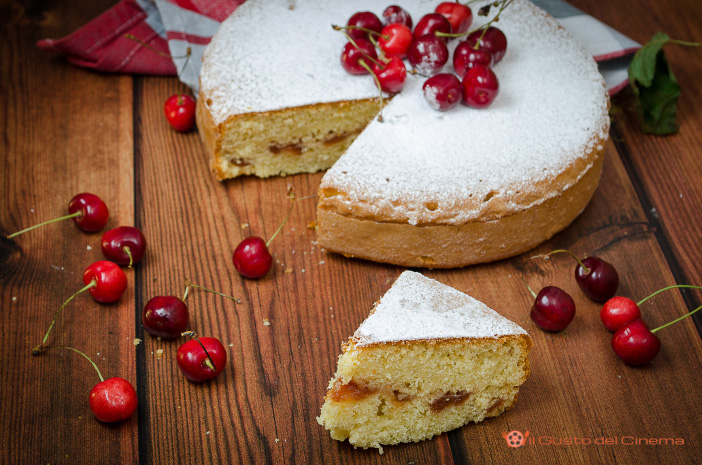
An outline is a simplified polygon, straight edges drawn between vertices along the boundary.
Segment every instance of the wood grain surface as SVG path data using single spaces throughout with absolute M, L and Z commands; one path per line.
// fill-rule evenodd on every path
M 627 90 L 613 99 L 613 122 L 601 184 L 588 208 L 570 227 L 530 253 L 495 263 L 448 271 L 422 271 L 426 275 L 468 293 L 524 327 L 534 338 L 531 376 L 522 387 L 516 407 L 501 416 L 417 443 L 386 447 L 383 455 L 335 441 L 315 422 L 341 347 L 404 268 L 329 255 L 316 245 L 314 198 L 297 202 L 289 222 L 272 246 L 275 266 L 261 281 L 242 280 L 230 260 L 237 242 L 251 234 L 269 238 L 288 211 L 287 188 L 292 185 L 299 197 L 315 194 L 322 174 L 265 179 L 246 178 L 220 183 L 212 175 L 197 133 L 175 134 L 162 116 L 162 106 L 168 95 L 187 90 L 176 78 L 99 74 L 74 67 L 35 48 L 37 39 L 64 36 L 108 8 L 114 1 L 21 2 L 0 1 L 0 123 L 3 130 L 0 198 L 0 432 L 0 463 L 358 463 L 427 464 L 498 463 L 695 463 L 702 457 L 700 371 L 702 367 L 701 318 L 692 318 L 659 332 L 664 348 L 650 367 L 632 368 L 621 363 L 610 349 L 611 336 L 599 322 L 599 307 L 576 289 L 571 261 L 563 257 L 545 263 L 529 257 L 563 247 L 582 255 L 598 255 L 615 264 L 621 277 L 619 294 L 638 299 L 672 283 L 702 284 L 702 112 L 701 50 L 670 47 L 665 52 L 684 92 L 679 105 L 680 133 L 663 138 L 643 134 L 634 113 L 632 96 Z M 137 225 L 148 238 L 148 251 L 142 263 L 127 272 L 130 288 L 116 305 L 100 305 L 84 294 L 69 304 L 49 341 L 74 346 L 93 357 L 105 376 L 122 376 L 137 386 L 139 411 L 131 420 L 109 427 L 96 421 L 88 407 L 88 392 L 99 379 L 86 360 L 55 348 L 36 358 L 29 354 L 45 332 L 58 305 L 82 286 L 82 271 L 101 257 L 100 234 L 84 234 L 69 220 L 7 241 L 6 234 L 63 213 L 71 196 L 84 191 L 97 193 L 111 208 L 108 226 Z M 144 304 L 155 295 L 182 295 L 186 280 L 240 297 L 241 304 L 195 289 L 188 299 L 193 331 L 220 338 L 229 351 L 226 371 L 210 383 L 192 384 L 180 374 L 174 357 L 180 342 L 152 339 L 140 324 Z M 660 30 L 682 40 L 702 40 L 702 4 L 688 0 L 677 2 L 575 0 L 571 3 L 641 43 Z M 522 273 L 533 288 L 554 284 L 570 291 L 577 305 L 577 317 L 566 331 L 554 335 L 538 330 L 528 316 L 532 301 L 521 280 Z M 642 308 L 649 325 L 661 324 L 702 305 L 701 291 L 669 291 Z M 534 443 L 518 449 L 507 448 L 502 432 L 528 430 Z M 618 445 L 548 444 L 581 439 L 616 438 Z M 650 438 L 680 438 L 685 445 L 645 445 Z

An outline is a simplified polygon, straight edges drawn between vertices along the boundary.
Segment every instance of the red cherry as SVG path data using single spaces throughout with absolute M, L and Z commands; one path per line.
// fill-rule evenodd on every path
M 105 203 L 96 195 L 88 193 L 82 193 L 73 197 L 68 205 L 68 210 L 70 214 L 81 213 L 73 219 L 81 230 L 88 232 L 96 232 L 101 230 L 107 222 L 109 216 L 109 212 Z
M 97 301 L 103 303 L 113 303 L 120 299 L 127 287 L 127 279 L 123 270 L 117 265 L 109 261 L 102 260 L 92 264 L 85 269 L 83 276 L 83 283 L 89 286 L 94 280 L 95 284 L 89 290 L 93 298 Z
M 491 68 L 494 64 L 494 60 L 492 54 L 485 49 L 475 49 L 473 44 L 467 41 L 462 41 L 455 49 L 453 57 L 453 65 L 456 73 L 459 77 L 463 78 L 469 69 L 477 65 L 483 65 Z
M 384 10 L 383 15 L 386 25 L 395 23 L 404 25 L 411 29 L 413 25 L 412 19 L 409 13 L 402 8 L 396 5 L 391 5 Z
M 421 18 L 414 29 L 414 35 L 415 39 L 418 39 L 425 35 L 435 35 L 436 32 L 446 33 L 447 34 L 451 33 L 451 25 L 447 19 L 442 15 L 438 13 L 429 13 Z M 442 41 L 446 42 L 448 41 L 448 37 L 441 37 Z
M 256 236 L 252 236 L 243 240 L 236 248 L 233 255 L 233 263 L 238 272 L 244 277 L 256 279 L 263 277 L 268 272 L 272 265 L 273 260 L 265 241 L 261 238 Z
M 598 257 L 592 256 L 581 261 L 585 268 L 579 263 L 575 270 L 575 278 L 579 286 L 585 295 L 591 299 L 600 302 L 604 302 L 611 298 L 616 293 L 619 283 L 619 279 L 618 274 L 614 266 Z
M 109 260 L 118 264 L 131 266 L 141 261 L 146 248 L 146 241 L 144 236 L 140 230 L 134 227 L 128 226 L 122 226 L 107 231 L 102 235 L 101 246 L 103 253 Z
M 372 30 L 379 33 L 382 29 L 383 25 L 379 18 L 373 13 L 368 11 L 358 12 L 351 16 L 351 17 L 347 23 L 348 26 L 354 26 Z M 354 28 L 350 28 L 346 30 L 349 36 L 355 39 L 368 39 L 369 33 L 363 30 Z
M 466 5 L 456 2 L 443 2 L 436 7 L 435 12 L 440 14 L 446 18 L 449 22 L 453 33 L 462 33 L 467 31 L 472 23 L 473 18 L 471 9 Z
M 158 296 L 149 300 L 145 306 L 142 313 L 142 320 L 145 330 L 154 336 L 169 339 L 179 337 L 183 332 L 187 330 L 189 322 L 189 313 L 187 305 L 179 298 L 172 296 Z
M 109 212 L 107 206 L 98 196 L 88 193 L 81 193 L 73 197 L 68 204 L 69 215 L 56 218 L 40 223 L 9 235 L 6 237 L 9 239 L 45 225 L 71 218 L 81 230 L 91 233 L 101 230 L 107 222 L 109 216 Z
M 495 64 L 499 62 L 506 53 L 507 43 L 506 35 L 499 29 L 490 25 L 484 35 L 482 29 L 477 30 L 467 36 L 467 41 L 474 43 L 478 42 L 480 39 L 480 47 L 487 50 L 493 54 Z
M 196 111 L 196 103 L 194 99 L 188 95 L 184 94 L 176 94 L 167 99 L 164 106 L 164 111 L 167 119 L 172 128 L 179 132 L 187 132 L 193 129 L 196 123 L 195 115 Z
M 378 39 L 378 45 L 388 57 L 397 56 L 400 58 L 405 58 L 413 40 L 413 36 L 411 30 L 406 26 L 399 24 L 391 24 L 386 26 L 382 29 L 381 34 Z
M 575 304 L 570 295 L 560 288 L 553 286 L 546 286 L 538 294 L 532 307 L 530 315 L 535 324 L 542 329 L 548 331 L 556 332 L 564 330 L 572 321 L 575 315 Z
M 192 381 L 201 382 L 216 377 L 224 370 L 227 360 L 227 354 L 225 349 L 221 342 L 217 339 L 212 337 L 202 337 L 188 341 L 180 346 L 177 351 L 177 361 L 180 369 L 186 377 Z M 207 366 L 213 362 L 214 368 Z
M 618 296 L 610 299 L 604 304 L 600 311 L 600 317 L 603 324 L 608 330 L 614 332 L 629 322 L 641 318 L 641 313 L 637 304 L 632 300 L 626 297 Z
M 464 89 L 463 95 L 465 104 L 474 108 L 484 108 L 490 105 L 499 93 L 499 85 L 496 74 L 488 67 L 483 65 L 476 65 L 468 70 L 462 82 Z
M 657 355 L 660 349 L 660 340 L 648 328 L 645 322 L 640 319 L 636 319 L 626 324 L 618 329 L 613 336 L 612 341 L 612 347 L 617 356 L 625 363 L 629 365 L 636 366 L 644 365 L 650 363 Z
M 341 56 L 341 63 L 343 67 L 349 74 L 356 75 L 360 75 L 369 73 L 370 66 L 377 57 L 377 54 L 375 48 L 371 42 L 365 39 L 355 39 L 355 43 L 359 46 L 356 48 L 353 43 L 349 42 L 343 48 Z M 367 65 L 368 69 L 361 65 L 361 61 Z M 369 55 L 373 60 L 369 59 Z
M 389 63 L 381 65 L 379 64 L 374 64 L 372 69 L 377 78 L 380 83 L 382 91 L 393 94 L 401 91 L 404 86 L 407 73 L 404 62 L 397 56 L 393 56 Z
M 52 321 L 41 343 L 32 350 L 33 355 L 40 355 L 46 347 L 46 343 L 51 332 L 59 316 L 67 304 L 77 296 L 82 293 L 89 290 L 93 298 L 97 301 L 103 303 L 113 303 L 120 299 L 127 287 L 127 278 L 122 269 L 117 265 L 108 261 L 99 261 L 92 264 L 86 268 L 83 275 L 83 279 L 85 286 L 76 292 L 63 303 L 55 313 Z
M 107 423 L 112 423 L 122 421 L 131 417 L 136 410 L 138 404 L 135 390 L 131 383 L 124 379 L 119 377 L 114 377 L 103 381 L 94 386 L 89 395 L 89 402 L 90 408 L 99 421 Z
M 419 74 L 426 76 L 430 76 L 438 73 L 447 61 L 449 56 L 448 48 L 442 39 L 433 35 L 424 35 L 417 39 L 413 42 L 408 53 L 408 59 L 413 68 L 415 68 Z
M 295 202 L 294 190 L 290 188 L 287 195 L 291 202 L 290 207 L 286 216 L 280 225 L 266 243 L 261 237 L 252 236 L 241 241 L 236 248 L 233 254 L 233 262 L 235 267 L 240 274 L 247 278 L 258 278 L 262 277 L 268 272 L 272 265 L 272 257 L 268 249 L 269 245 L 280 232 L 292 213 Z M 229 296 L 226 297 L 234 298 Z
M 436 110 L 445 111 L 454 107 L 462 100 L 463 87 L 460 81 L 454 74 L 441 73 L 429 78 L 424 84 L 423 87 L 424 96 L 430 106 Z

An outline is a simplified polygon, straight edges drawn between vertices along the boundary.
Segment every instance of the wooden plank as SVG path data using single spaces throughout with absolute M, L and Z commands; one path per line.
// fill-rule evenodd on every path
M 145 339 L 148 409 L 146 418 L 149 442 L 146 460 L 159 462 L 182 461 L 257 463 L 381 462 L 452 463 L 447 439 L 389 449 L 384 458 L 374 451 L 355 451 L 348 445 L 332 441 L 316 419 L 343 340 L 353 331 L 401 269 L 328 256 L 315 245 L 315 232 L 306 226 L 315 219 L 316 199 L 301 200 L 295 207 L 288 225 L 270 246 L 276 263 L 270 274 L 259 281 L 242 279 L 235 271 L 230 257 L 239 241 L 252 234 L 268 238 L 274 232 L 290 208 L 286 195 L 287 185 L 293 185 L 299 198 L 316 193 L 321 174 L 265 179 L 246 178 L 220 184 L 212 177 L 197 134 L 178 135 L 168 128 L 162 116 L 161 104 L 169 95 L 183 89 L 172 80 L 142 79 L 137 103 L 141 118 L 137 139 L 138 217 L 152 247 L 151 261 L 139 271 L 145 276 L 140 287 L 144 302 L 157 294 L 180 294 L 185 278 L 242 298 L 240 306 L 210 294 L 194 293 L 189 299 L 193 329 L 200 334 L 219 337 L 230 349 L 227 371 L 213 382 L 201 385 L 189 382 L 176 369 L 175 353 L 180 342 Z M 159 349 L 164 351 L 161 360 L 150 354 Z
M 637 117 L 632 94 L 628 89 L 613 99 L 616 128 L 618 132 L 618 143 L 626 153 L 630 174 L 641 186 L 650 203 L 646 212 L 649 218 L 660 230 L 663 240 L 670 243 L 669 259 L 678 264 L 681 269 L 673 274 L 680 283 L 702 284 L 702 236 L 698 226 L 702 221 L 702 186 L 699 181 L 702 177 L 702 164 L 700 160 L 702 141 L 702 123 L 697 106 L 702 97 L 702 84 L 699 79 L 702 68 L 702 62 L 699 58 L 700 49 L 670 45 L 663 49 L 682 89 L 682 94 L 678 107 L 680 130 L 677 134 L 665 137 L 643 134 Z M 641 43 L 647 42 L 655 32 L 662 31 L 677 39 L 699 41 L 702 21 L 702 5 L 698 2 L 679 2 L 672 4 L 653 2 L 644 6 L 636 1 L 604 2 L 581 0 L 572 3 Z M 692 309 L 701 304 L 702 300 L 692 292 L 686 292 L 688 308 Z M 621 11 L 640 11 L 642 14 L 620 14 Z M 702 318 L 697 318 L 698 327 L 702 329 Z
M 432 273 L 441 281 L 468 292 L 523 326 L 532 335 L 535 345 L 531 356 L 532 374 L 520 391 L 519 401 L 513 410 L 479 425 L 465 427 L 449 435 L 459 435 L 471 462 L 528 463 L 539 461 L 547 463 L 645 463 L 653 461 L 692 463 L 702 452 L 694 425 L 701 412 L 702 397 L 695 376 L 701 367 L 702 345 L 690 320 L 658 333 L 664 347 L 651 366 L 640 368 L 628 367 L 620 362 L 610 348 L 611 334 L 605 330 L 599 319 L 600 305 L 589 300 L 580 292 L 573 278 L 574 263 L 568 257 L 555 258 L 549 263 L 528 260 L 531 256 L 559 248 L 567 248 L 581 255 L 598 255 L 616 265 L 621 279 L 619 294 L 639 299 L 673 281 L 652 229 L 648 223 L 613 145 L 609 143 L 602 181 L 589 207 L 569 228 L 535 250 L 507 261 L 459 271 Z M 535 326 L 528 316 L 532 301 L 520 279 L 521 272 L 535 291 L 546 285 L 555 285 L 567 290 L 575 300 L 577 310 L 574 322 L 562 333 L 546 333 Z M 686 312 L 685 304 L 676 290 L 642 307 L 644 317 L 653 328 Z M 509 449 L 500 434 L 513 430 L 528 431 L 535 443 L 520 449 Z M 686 445 L 657 447 L 625 444 L 638 438 L 681 438 Z M 577 438 L 593 443 L 558 447 L 547 443 Z M 619 442 L 615 445 L 595 445 L 597 438 L 611 438 Z
M 73 195 L 86 190 L 102 196 L 112 212 L 108 227 L 133 223 L 133 200 L 131 78 L 100 75 L 73 67 L 35 48 L 37 39 L 65 35 L 106 8 L 113 2 L 85 2 L 83 9 L 57 4 L 23 6 L 5 2 L 2 8 L 3 38 L 0 42 L 0 117 L 3 133 L 2 151 L 0 227 L 2 235 L 0 259 L 0 298 L 4 315 L 0 323 L 0 390 L 4 393 L 0 402 L 1 438 L 0 463 L 98 463 L 113 456 L 132 462 L 137 461 L 136 430 L 137 418 L 112 428 L 96 421 L 88 406 L 88 394 L 99 378 L 86 360 L 69 352 L 54 349 L 39 357 L 30 356 L 31 348 L 40 342 L 54 313 L 64 299 L 83 286 L 81 275 L 86 266 L 101 258 L 100 234 L 84 234 L 70 220 L 8 240 L 3 237 L 8 233 L 46 219 L 66 214 L 66 206 Z M 121 376 L 135 383 L 132 310 L 135 295 L 132 287 L 117 305 L 104 306 L 83 294 L 68 306 L 61 322 L 57 325 L 49 342 L 71 345 L 91 355 L 106 376 Z

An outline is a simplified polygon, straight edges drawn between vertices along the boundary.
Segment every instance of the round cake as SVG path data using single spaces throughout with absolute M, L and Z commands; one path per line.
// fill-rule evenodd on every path
M 507 54 L 495 67 L 501 91 L 490 108 L 479 110 L 461 106 L 446 112 L 435 111 L 426 103 L 421 88 L 426 77 L 409 75 L 403 92 L 394 96 L 383 110 L 383 122 L 377 121 L 377 91 L 371 76 L 348 76 L 338 61 L 346 37 L 330 26 L 344 23 L 354 12 L 368 10 L 381 14 L 376 2 L 249 0 L 224 22 L 204 55 L 198 111 L 199 127 L 219 179 L 245 174 L 264 176 L 329 169 L 320 185 L 318 211 L 319 246 L 349 256 L 413 267 L 458 267 L 513 256 L 534 247 L 569 225 L 586 206 L 599 183 L 604 146 L 609 128 L 607 91 L 594 61 L 554 19 L 526 0 L 516 0 L 502 13 L 498 25 L 508 38 Z M 434 10 L 434 3 L 412 0 L 401 4 L 415 20 Z M 477 15 L 471 30 L 488 20 Z M 264 33 L 273 23 L 275 32 Z M 443 71 L 453 72 L 449 63 Z

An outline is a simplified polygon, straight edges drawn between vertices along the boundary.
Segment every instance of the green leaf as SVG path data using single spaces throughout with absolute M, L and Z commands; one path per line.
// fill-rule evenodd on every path
M 670 41 L 670 37 L 666 33 L 658 32 L 653 37 L 647 44 L 637 51 L 629 67 L 629 78 L 634 86 L 637 82 L 646 87 L 651 86 L 654 76 L 654 72 L 656 68 L 656 58 L 662 47 Z
M 629 77 L 630 83 L 636 97 L 637 108 L 642 120 L 644 132 L 660 135 L 671 134 L 677 132 L 679 126 L 676 120 L 677 103 L 680 95 L 680 87 L 666 60 L 662 47 L 671 41 L 668 35 L 658 32 L 651 41 L 637 52 L 629 68 Z

